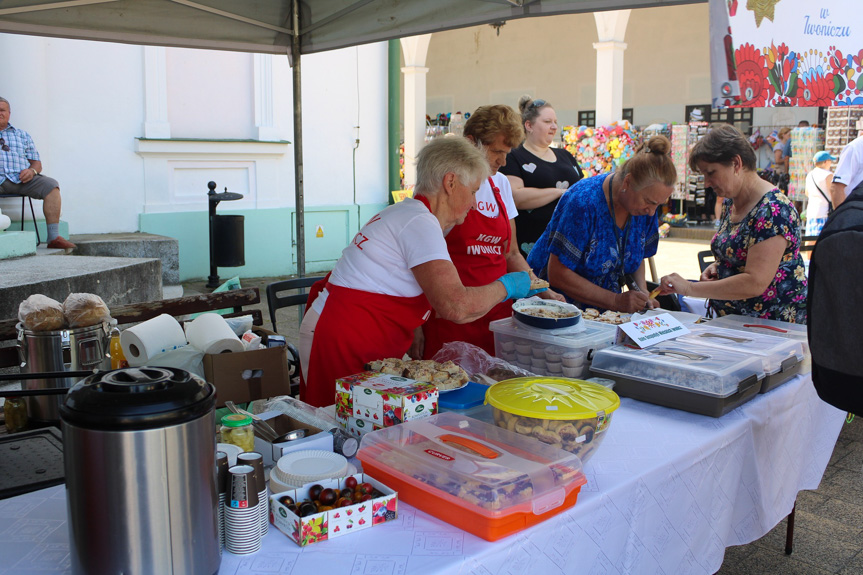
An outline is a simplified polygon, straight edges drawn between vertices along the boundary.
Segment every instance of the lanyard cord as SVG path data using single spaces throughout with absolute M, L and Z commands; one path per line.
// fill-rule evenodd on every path
M 627 218 L 622 230 L 616 225 L 616 218 L 613 201 L 613 183 L 616 173 L 615 171 L 608 178 L 609 186 L 608 184 L 609 195 L 608 206 L 611 222 L 613 235 L 617 241 L 618 251 L 618 264 L 619 272 L 618 283 L 621 288 L 625 285 L 625 252 L 627 240 L 628 230 L 631 219 L 628 213 Z

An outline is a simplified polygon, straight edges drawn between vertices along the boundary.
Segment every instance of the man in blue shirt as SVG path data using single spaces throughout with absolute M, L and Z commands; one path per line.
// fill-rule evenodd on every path
M 0 97 L 0 189 L 4 193 L 18 194 L 43 201 L 43 209 L 48 231 L 48 248 L 69 250 L 76 249 L 76 245 L 59 235 L 59 223 L 61 211 L 61 196 L 58 182 L 52 178 L 42 175 L 42 165 L 39 154 L 29 134 L 8 124 L 11 114 L 9 101 Z

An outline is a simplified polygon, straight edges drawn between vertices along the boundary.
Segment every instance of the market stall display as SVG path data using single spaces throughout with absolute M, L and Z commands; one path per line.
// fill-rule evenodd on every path
M 492 407 L 494 422 L 498 426 L 535 439 L 544 444 L 563 449 L 579 456 L 583 463 L 587 462 L 601 443 L 611 423 L 613 413 L 620 405 L 619 396 L 605 386 L 585 381 L 546 377 L 527 377 L 507 380 L 489 388 L 485 399 Z
M 439 518 L 487 540 L 494 541 L 545 520 L 575 505 L 582 485 L 586 482 L 579 458 L 571 453 L 545 445 L 508 430 L 453 413 L 442 413 L 427 419 L 408 422 L 367 436 L 358 454 L 364 469 L 396 490 L 402 500 Z
M 683 213 L 683 201 L 689 199 L 687 185 L 686 187 L 688 164 L 687 160 L 688 154 L 688 125 L 684 124 L 676 124 L 671 127 L 672 157 L 678 175 L 678 179 L 672 197 L 673 200 L 679 200 L 681 208 L 678 212 Z
M 613 171 L 614 167 L 621 164 L 634 154 L 639 138 L 638 132 L 627 120 L 596 128 L 585 126 L 563 126 L 561 136 L 566 148 L 576 159 L 586 177 Z
M 815 153 L 825 149 L 825 132 L 822 128 L 810 127 L 792 129 L 791 138 L 792 155 L 789 162 L 789 172 L 790 178 L 788 186 L 788 196 L 791 200 L 803 202 L 807 200 L 805 182 L 807 174 L 814 168 L 813 159 Z
M 596 351 L 590 368 L 592 372 L 616 380 L 615 392 L 622 396 L 700 414 L 720 417 L 750 400 L 760 391 L 764 373 L 761 359 L 750 355 L 670 340 L 642 349 L 628 345 L 617 345 Z

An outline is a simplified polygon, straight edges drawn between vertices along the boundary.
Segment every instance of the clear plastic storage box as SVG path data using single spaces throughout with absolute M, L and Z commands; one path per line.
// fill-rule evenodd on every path
M 576 333 L 561 335 L 549 333 L 549 331 L 524 325 L 510 317 L 491 322 L 489 326 L 495 337 L 495 356 L 534 374 L 555 377 L 582 378 L 588 376 L 588 371 L 594 351 L 609 346 L 614 342 L 617 326 L 584 321 L 585 329 Z
M 808 373 L 811 369 L 811 359 L 808 341 L 807 325 L 738 315 L 727 315 L 711 320 L 708 325 L 756 333 L 763 333 L 768 335 L 790 339 L 801 343 L 803 347 L 804 360 L 800 370 Z
M 574 505 L 581 487 L 586 482 L 580 459 L 567 451 L 544 445 L 534 439 L 455 413 L 442 413 L 421 420 L 409 421 L 395 427 L 379 430 L 364 437 L 358 456 L 364 470 L 396 490 L 400 499 L 440 519 L 487 540 L 493 541 L 540 522 Z
M 616 380 L 615 390 L 619 395 L 700 414 L 719 417 L 749 400 L 759 392 L 764 373 L 760 357 L 671 340 L 642 349 L 626 345 L 618 345 L 598 351 L 593 360 L 590 371 Z
M 765 374 L 760 392 L 764 393 L 789 380 L 799 373 L 804 354 L 802 343 L 798 341 L 755 332 L 747 332 L 719 327 L 713 322 L 706 324 L 689 326 L 690 333 L 676 338 L 676 341 L 714 347 L 732 352 L 745 353 L 761 358 Z

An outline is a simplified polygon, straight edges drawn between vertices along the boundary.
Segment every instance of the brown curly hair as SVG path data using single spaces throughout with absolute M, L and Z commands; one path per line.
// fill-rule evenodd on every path
M 635 154 L 624 163 L 619 170 L 622 176 L 630 175 L 633 188 L 638 190 L 659 181 L 668 186 L 673 186 L 677 180 L 677 172 L 670 155 L 671 147 L 670 141 L 664 135 L 656 135 L 637 148 Z
M 477 108 L 466 122 L 463 133 L 465 137 L 470 136 L 477 142 L 486 145 L 491 145 L 499 135 L 503 134 L 505 145 L 512 148 L 517 146 L 524 140 L 524 131 L 519 116 L 511 107 L 504 105 L 488 105 Z

